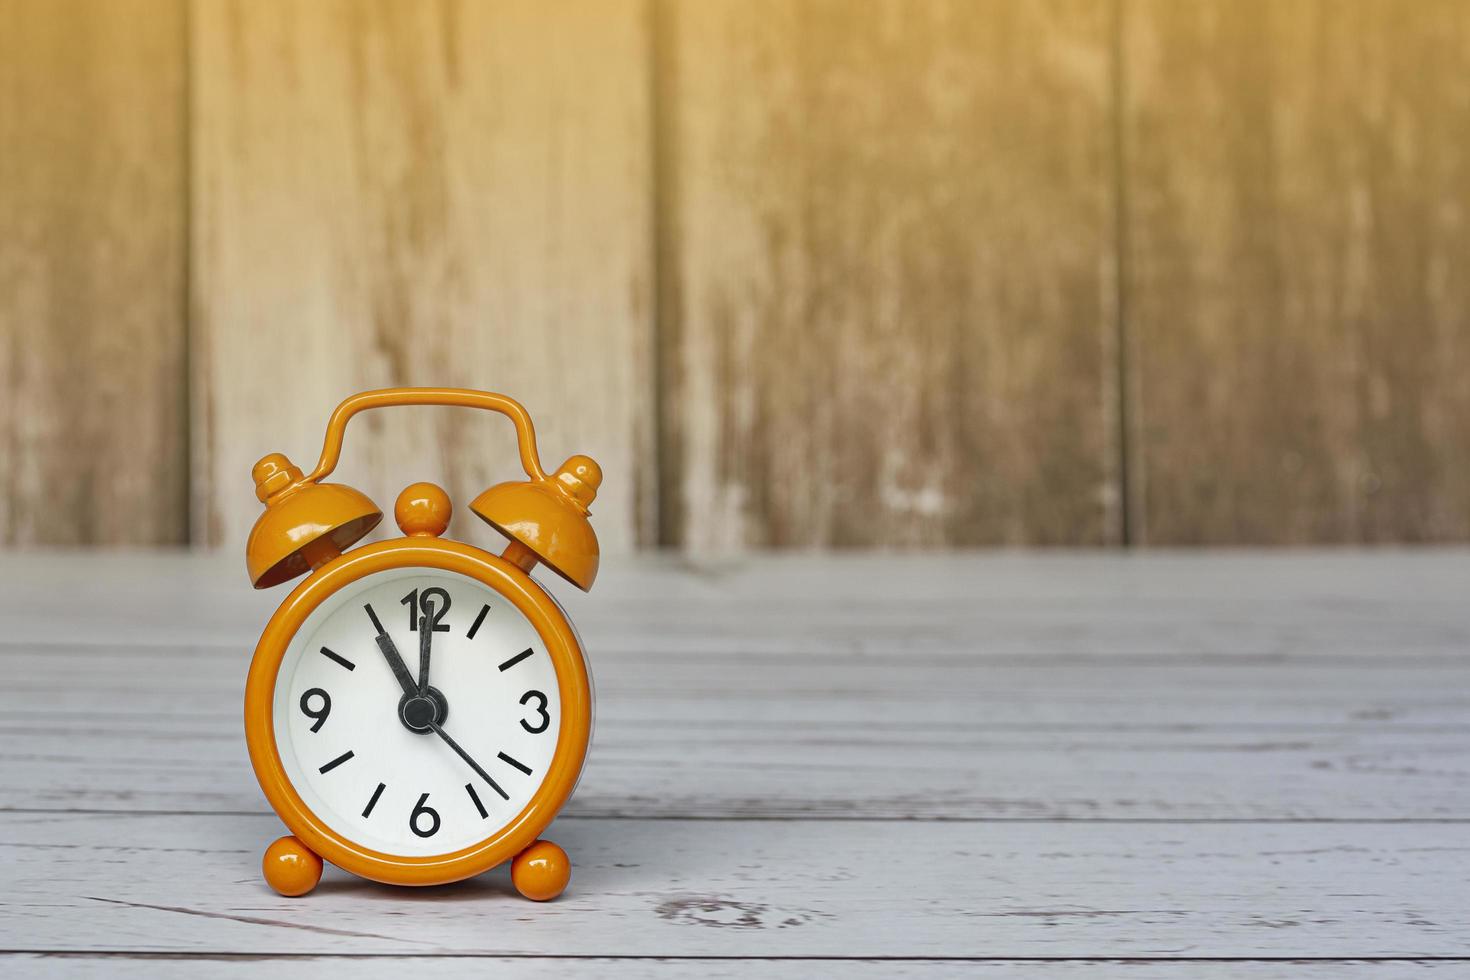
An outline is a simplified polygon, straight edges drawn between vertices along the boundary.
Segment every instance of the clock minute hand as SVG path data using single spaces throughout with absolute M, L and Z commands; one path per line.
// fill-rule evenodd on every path
M 419 674 L 417 690 L 420 695 L 427 695 L 430 666 L 432 637 L 434 624 L 434 605 L 430 600 L 423 603 L 424 616 L 420 623 L 420 643 Z
M 496 793 L 504 799 L 508 800 L 509 796 L 503 788 L 452 738 L 443 729 L 436 721 L 430 721 L 429 725 L 479 776 L 485 780 Z
M 370 604 L 365 604 L 364 607 L 377 632 L 377 643 L 400 686 L 406 694 L 412 697 L 418 695 L 418 688 L 407 668 L 392 639 L 386 632 Z

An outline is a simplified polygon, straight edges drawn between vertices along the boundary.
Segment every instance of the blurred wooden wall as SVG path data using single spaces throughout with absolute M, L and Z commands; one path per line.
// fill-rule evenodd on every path
M 1459 0 L 618 0 L 567 3 L 386 0 L 0 0 L 0 541 L 10 544 L 239 544 L 258 510 L 247 472 L 258 455 L 281 449 L 309 468 L 329 409 L 350 391 L 388 384 L 455 384 L 506 390 L 532 409 L 548 465 L 577 450 L 598 456 L 609 476 L 595 513 L 607 549 L 1029 544 L 1279 543 L 1470 539 L 1470 3 Z M 400 485 L 420 477 L 444 481 L 458 500 L 517 472 L 508 424 L 452 410 L 411 409 L 354 421 L 340 475 L 388 506 Z

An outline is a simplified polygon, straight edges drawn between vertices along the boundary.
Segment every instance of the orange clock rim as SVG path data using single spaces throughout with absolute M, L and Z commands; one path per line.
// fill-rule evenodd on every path
M 425 885 L 445 883 L 471 877 L 508 861 L 530 845 L 553 820 L 576 786 L 585 758 L 591 721 L 591 690 L 585 662 L 571 626 L 555 602 L 523 571 L 501 558 L 457 542 L 430 538 L 404 538 L 368 545 L 327 563 L 293 591 L 271 618 L 255 650 L 247 681 L 244 709 L 246 738 L 251 762 L 264 793 L 281 820 L 307 847 L 332 864 L 363 877 L 392 884 Z M 305 804 L 285 774 L 276 743 L 273 718 L 275 684 L 286 649 L 306 619 L 326 599 L 344 587 L 374 573 L 407 567 L 433 568 L 461 574 L 479 581 L 511 601 L 533 624 L 553 660 L 562 707 L 562 722 L 549 772 L 527 805 L 495 834 L 474 845 L 446 854 L 420 857 L 396 856 L 364 847 L 334 831 Z

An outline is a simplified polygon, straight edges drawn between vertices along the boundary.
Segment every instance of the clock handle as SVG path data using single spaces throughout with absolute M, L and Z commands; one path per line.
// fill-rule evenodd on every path
M 322 452 L 315 469 L 304 480 L 315 484 L 333 471 L 339 460 L 347 423 L 356 413 L 369 409 L 394 406 L 427 405 L 476 408 L 498 412 L 509 418 L 515 426 L 521 462 L 526 473 L 533 481 L 542 482 L 548 479 L 539 459 L 532 420 L 524 407 L 514 399 L 498 393 L 469 389 L 437 387 L 396 387 L 362 392 L 351 396 L 340 403 L 329 420 Z

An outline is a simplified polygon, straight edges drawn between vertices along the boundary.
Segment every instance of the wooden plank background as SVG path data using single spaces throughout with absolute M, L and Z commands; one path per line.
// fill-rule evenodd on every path
M 254 458 L 277 449 L 310 466 L 330 407 L 351 390 L 385 384 L 452 383 L 507 390 L 525 401 L 539 423 L 548 464 L 585 450 L 609 472 L 596 520 L 607 551 L 660 544 L 695 551 L 766 547 L 1355 542 L 1470 539 L 1470 257 L 1470 6 L 1458 0 L 1251 2 L 916 0 L 775 0 L 581 0 L 577 3 L 235 0 L 0 0 L 0 544 L 239 544 L 258 511 L 247 476 Z M 504 421 L 417 409 L 354 422 L 340 475 L 388 506 L 401 483 L 442 480 L 458 500 L 516 471 Z
M 186 173 L 184 7 L 174 0 L 0 0 L 0 541 L 9 544 L 174 544 L 186 541 L 188 484 L 185 333 Z
M 192 60 L 194 399 L 195 539 L 215 545 L 241 543 L 260 510 L 248 476 L 252 462 L 267 451 L 284 450 L 308 471 L 315 461 L 327 415 L 341 398 L 357 390 L 396 384 L 456 385 L 512 392 L 532 411 L 547 466 L 581 450 L 596 456 L 608 475 L 595 510 L 604 547 L 625 551 L 652 521 L 640 508 L 637 480 L 651 477 L 650 227 L 646 207 L 649 150 L 646 23 L 635 1 L 544 5 L 536 1 L 451 4 L 201 0 L 194 5 Z M 463 503 L 492 483 L 521 476 L 511 424 L 499 416 L 477 417 L 461 410 L 399 409 L 354 421 L 337 477 L 368 492 L 387 511 L 400 487 L 419 478 L 440 481 Z M 456 531 L 495 536 L 462 507 Z
M 1126 27 L 1124 150 L 1129 249 L 1126 305 L 1133 365 L 1131 499 L 1139 543 L 1377 542 L 1464 539 L 1470 531 L 1470 150 L 1470 4 L 1460 2 L 1210 0 L 1205 3 L 1129 0 Z
M 665 542 L 703 549 L 771 545 L 1099 543 L 1118 539 L 1111 422 L 1113 325 L 1109 283 L 1113 262 L 1108 95 L 1109 24 L 1106 7 L 1087 0 L 1026 4 L 994 2 L 870 3 L 859 18 L 846 0 L 721 0 L 666 6 L 660 78 L 661 270 L 665 318 L 661 461 Z

